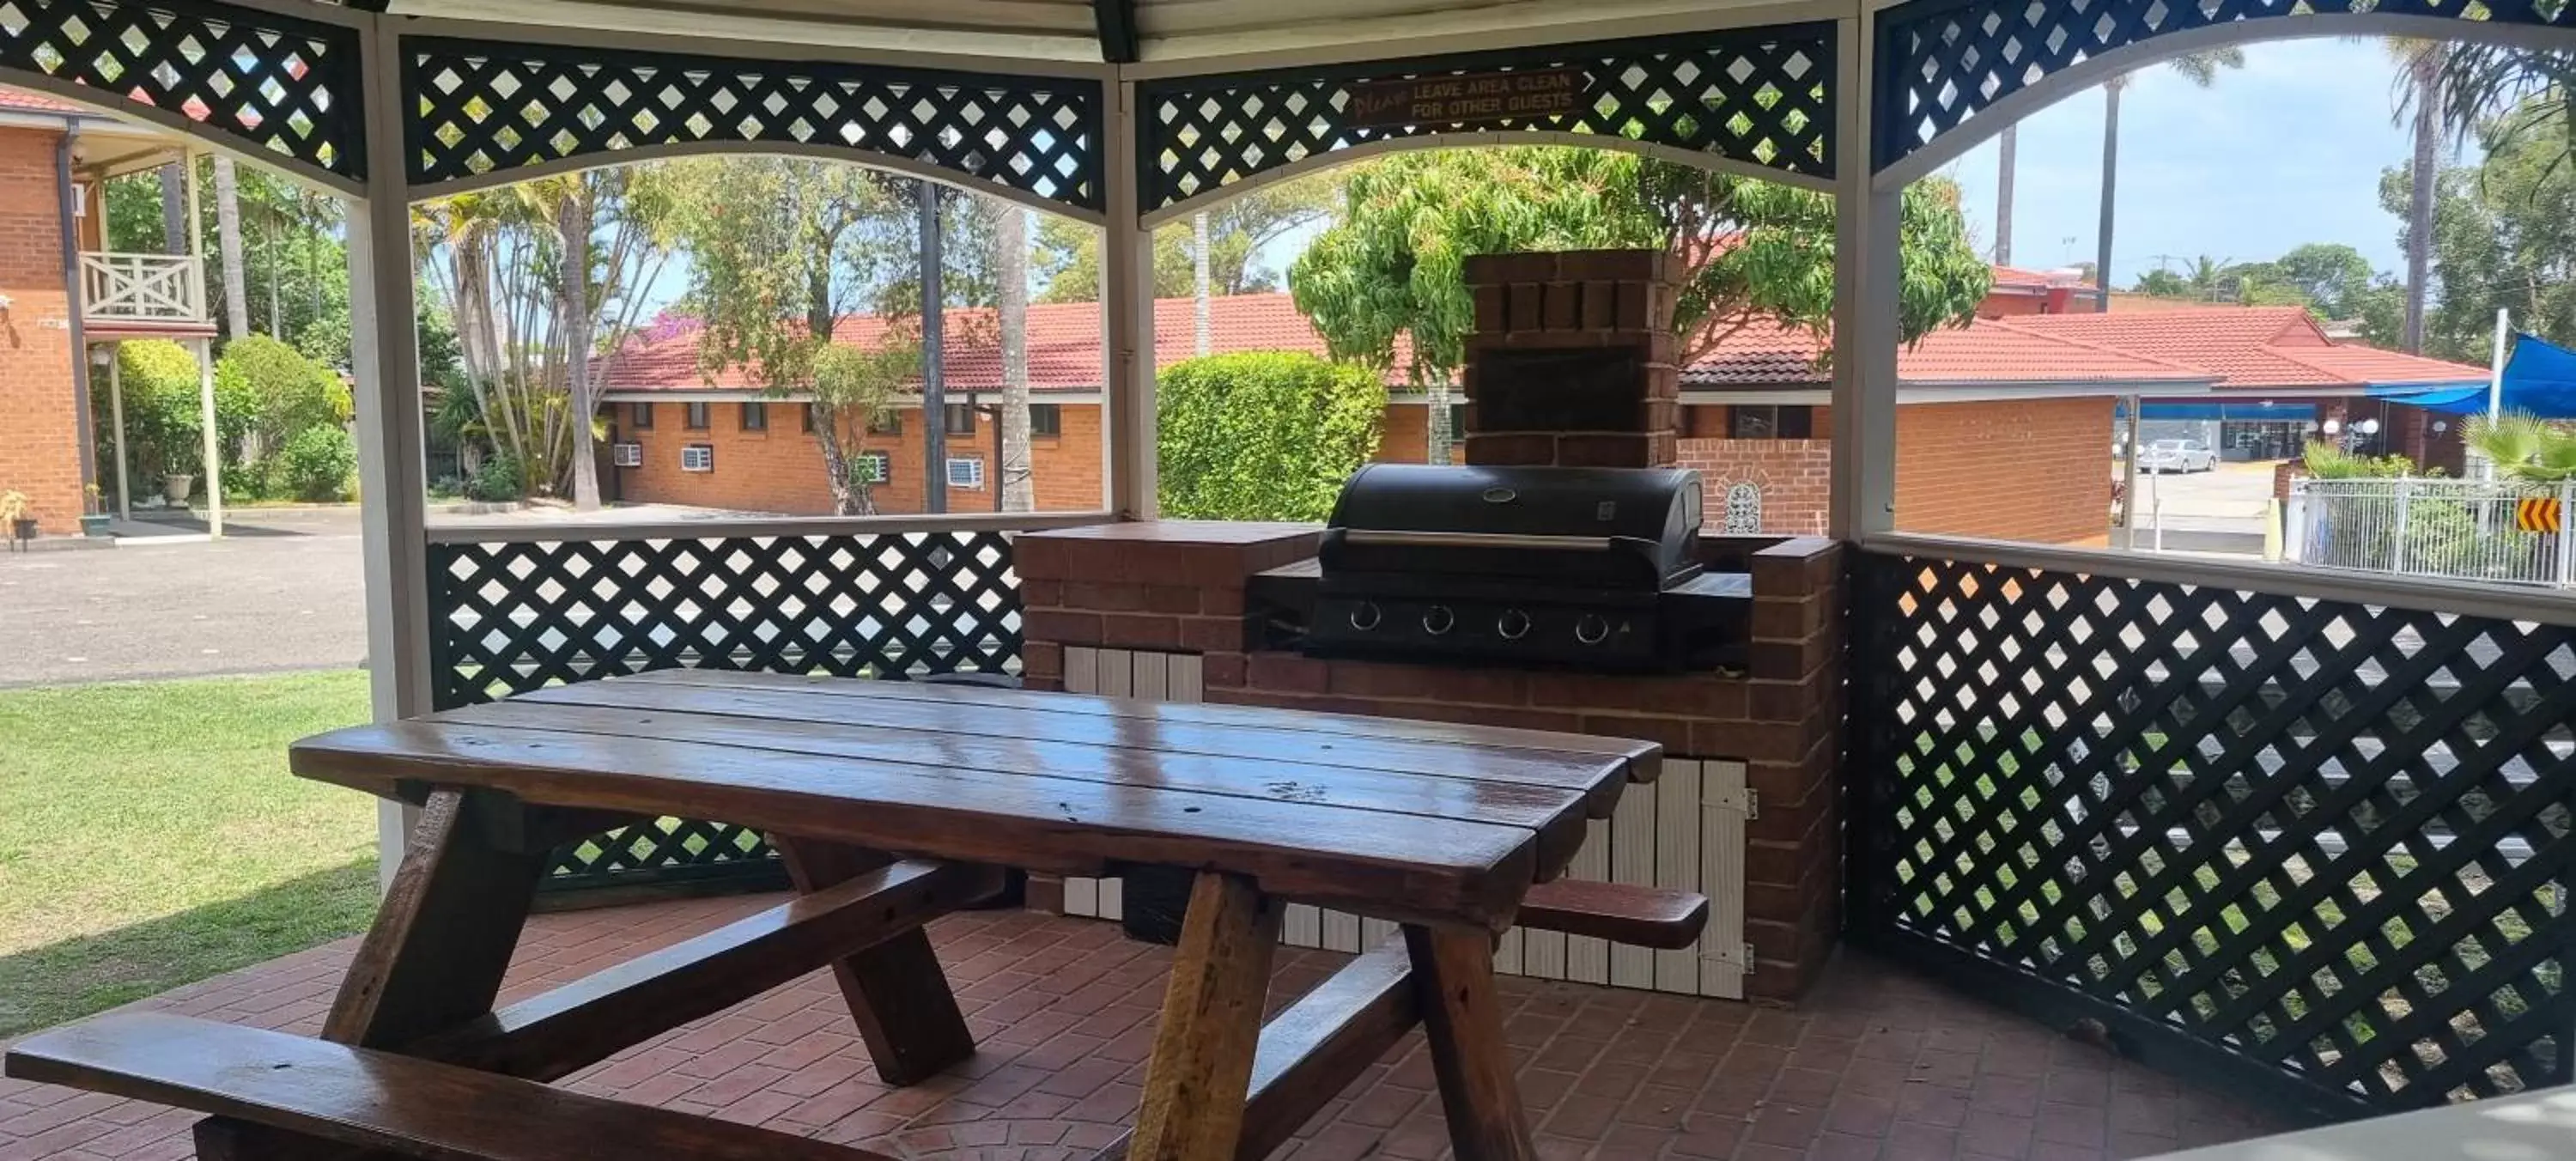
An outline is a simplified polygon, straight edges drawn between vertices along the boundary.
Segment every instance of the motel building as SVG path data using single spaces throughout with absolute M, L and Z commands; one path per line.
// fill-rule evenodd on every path
M 2141 400 L 2147 433 L 2292 455 L 2331 418 L 2377 415 L 2384 449 L 2438 459 L 2457 439 L 2412 408 L 2380 403 L 2373 396 L 2485 381 L 2484 369 L 2337 343 L 2303 309 L 2213 306 L 2132 310 L 2124 295 L 2106 315 L 2069 274 L 1998 268 L 1995 286 L 1971 326 L 1938 331 L 1900 353 L 1896 489 L 1904 531 L 2073 544 L 2104 544 L 2113 516 L 2113 449 L 2129 399 Z M 612 358 L 604 390 L 615 501 L 790 515 L 828 515 L 832 503 L 821 455 L 799 398 L 766 391 L 736 368 L 702 372 L 693 322 L 665 320 Z M 1831 436 L 1830 378 L 1817 337 L 1756 324 L 1731 334 L 1683 371 L 1682 464 L 1702 471 L 1712 530 L 1813 536 L 1826 530 Z M 1032 304 L 1028 315 L 1033 495 L 1040 511 L 1094 510 L 1103 497 L 1100 312 L 1096 303 Z M 949 511 L 995 509 L 1001 362 L 988 312 L 965 311 L 946 331 L 946 479 Z M 1325 344 L 1284 293 L 1216 297 L 1210 304 L 1212 353 L 1281 349 L 1324 355 Z M 923 416 L 918 407 L 899 410 L 863 447 L 878 513 L 920 513 L 925 480 Z M 1436 458 L 1427 397 L 1394 372 L 1377 460 L 1421 463 Z M 1195 355 L 1193 301 L 1169 298 L 1156 303 L 1157 365 L 1167 366 Z M 836 326 L 836 339 L 866 346 L 882 341 L 883 321 L 856 317 Z M 2238 423 L 2268 423 L 2260 448 L 2245 438 L 2222 444 Z M 2236 416 L 2225 432 L 2196 417 Z

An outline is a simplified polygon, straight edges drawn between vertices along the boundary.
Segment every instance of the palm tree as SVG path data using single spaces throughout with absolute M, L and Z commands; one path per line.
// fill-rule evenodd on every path
M 2109 283 L 2113 252 L 2118 130 L 2121 96 L 2132 74 L 2122 74 L 2105 81 L 2106 106 L 2095 283 L 2099 292 L 2097 308 L 2107 312 L 2110 304 Z M 2241 68 L 2245 62 L 2240 48 L 2227 47 L 2178 55 L 2168 63 L 2202 89 L 2212 87 L 2221 68 Z
M 227 338 L 239 338 L 249 333 L 247 286 L 244 262 L 238 180 L 235 164 L 228 156 L 217 152 L 212 159 L 213 183 L 216 191 L 219 255 L 222 266 Z
M 2397 80 L 2398 100 L 2391 120 L 2402 122 L 2411 119 L 2412 152 L 2408 222 L 2406 294 L 2400 347 L 2408 353 L 2420 353 L 2423 343 L 2435 196 L 2439 175 L 2435 141 L 2442 131 L 2443 74 L 2451 45 L 2445 42 L 2392 38 L 2384 42 L 2389 53 L 2402 66 Z
M 1030 391 L 1026 336 L 1028 298 L 1027 265 L 1028 248 L 1027 209 L 1011 201 L 990 199 L 996 216 L 994 240 L 1002 372 L 1002 406 L 996 456 L 1004 511 L 1034 511 L 1030 421 Z
M 1998 266 L 2010 266 L 2012 255 L 2012 221 L 2014 209 L 2014 186 L 2017 152 L 2017 122 L 2005 127 L 1999 137 L 1996 222 L 1992 260 Z
M 2465 443 L 2492 464 L 2500 477 L 2528 485 L 2562 485 L 2576 478 L 2576 436 L 2528 413 L 2509 412 L 2492 420 L 2480 415 L 2469 419 L 2462 430 Z

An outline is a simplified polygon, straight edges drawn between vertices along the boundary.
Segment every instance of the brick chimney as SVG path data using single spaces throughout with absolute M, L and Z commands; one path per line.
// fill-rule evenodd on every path
M 1654 249 L 1477 255 L 1465 261 L 1464 276 L 1474 300 L 1475 330 L 1465 339 L 1465 461 L 1475 465 L 1614 467 L 1667 467 L 1676 464 L 1680 404 L 1672 319 L 1678 290 L 1668 254 Z

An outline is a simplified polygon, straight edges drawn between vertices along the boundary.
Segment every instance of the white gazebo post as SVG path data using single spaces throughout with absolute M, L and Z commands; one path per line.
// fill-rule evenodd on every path
M 1114 105 L 1109 111 L 1105 165 L 1107 216 L 1102 254 L 1104 321 L 1107 331 L 1109 389 L 1104 453 L 1109 507 L 1126 519 L 1149 520 L 1158 516 L 1156 465 L 1157 416 L 1155 394 L 1155 295 L 1152 234 L 1141 226 L 1142 191 L 1138 179 L 1138 115 L 1133 81 L 1116 81 L 1104 86 Z
M 1837 20 L 1836 133 L 1836 258 L 1830 535 L 1849 542 L 1894 530 L 1894 515 L 1898 324 L 1898 210 L 1902 189 L 1877 190 L 1873 172 L 1871 56 L 1875 43 L 1865 13 Z
M 362 498 L 362 546 L 372 718 L 380 723 L 431 711 L 423 413 L 419 382 L 408 188 L 405 180 L 400 55 L 395 18 L 351 12 L 361 31 L 368 93 L 365 104 L 366 196 L 351 203 L 346 234 L 351 292 L 352 363 Z M 404 809 L 390 801 L 379 803 L 380 884 L 388 885 L 402 855 L 407 827 Z
M 121 389 L 121 342 L 109 344 L 108 377 L 111 396 L 111 418 L 115 439 L 115 476 L 118 487 L 118 512 L 120 520 L 131 521 L 128 445 Z

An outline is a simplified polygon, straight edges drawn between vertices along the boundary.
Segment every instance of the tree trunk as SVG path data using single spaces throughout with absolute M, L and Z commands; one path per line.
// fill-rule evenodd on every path
M 1426 385 L 1427 433 L 1426 463 L 1437 465 L 1451 464 L 1455 435 L 1451 422 L 1451 386 L 1447 373 L 1436 373 Z
M 266 228 L 267 250 L 269 311 L 268 328 L 270 337 L 283 341 L 280 236 L 279 224 L 272 219 Z
M 2421 48 L 2407 66 L 2413 74 L 2415 113 L 2413 129 L 2410 201 L 2407 232 L 2407 268 L 2405 305 L 2400 345 L 2407 353 L 2420 353 L 2423 346 L 2435 196 L 2439 175 L 2436 142 L 2440 129 L 2440 86 L 2441 66 L 2436 49 L 2428 45 Z
M 1193 215 L 1193 231 L 1195 354 L 1201 358 L 1213 354 L 1212 327 L 1212 301 L 1210 243 L 1210 230 L 1206 212 Z
M 1027 211 L 1015 203 L 997 202 L 999 216 L 995 228 L 997 295 L 1003 380 L 997 463 L 1002 477 L 1002 509 L 1020 513 L 1035 510 L 1030 423 L 1030 393 L 1026 333 L 1028 300 L 1027 279 Z
M 250 333 L 247 296 L 247 278 L 244 266 L 238 184 L 235 162 L 218 152 L 211 160 L 216 193 L 219 254 L 223 270 L 222 286 L 225 310 L 226 338 L 240 338 Z
M 161 206 L 164 229 L 165 253 L 175 255 L 190 254 L 185 190 L 186 174 L 182 168 L 183 162 L 173 162 L 159 170 Z
M 2111 268 L 2115 219 L 2117 154 L 2121 92 L 2124 86 L 2116 80 L 2105 85 L 2106 101 L 2095 278 L 2098 312 L 2108 312 L 2110 308 Z
M 922 307 L 921 334 L 922 415 L 925 458 L 924 513 L 939 514 L 947 512 L 944 358 L 944 262 L 942 248 L 939 187 L 923 179 L 917 183 L 917 211 L 919 238 L 918 264 Z
M 590 351 L 594 328 L 588 281 L 591 252 L 593 193 L 588 178 L 578 176 L 557 209 L 556 222 L 563 249 L 560 276 L 561 301 L 558 308 L 563 333 L 571 443 L 572 492 L 576 511 L 596 511 L 600 506 L 600 489 L 594 450 L 593 420 L 596 408 L 592 398 Z
M 2014 209 L 2014 189 L 2017 153 L 2017 124 L 2006 126 L 2000 135 L 1997 187 L 1996 220 L 1992 262 L 1997 265 L 2010 265 L 2012 258 L 2012 233 Z

